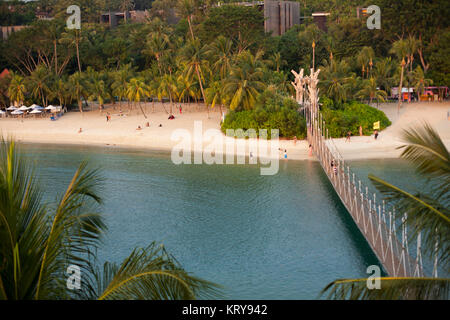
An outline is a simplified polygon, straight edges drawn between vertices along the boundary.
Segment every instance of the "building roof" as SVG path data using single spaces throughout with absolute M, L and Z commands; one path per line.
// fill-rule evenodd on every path
M 5 68 L 0 74 L 0 78 L 6 77 L 6 76 L 10 75 L 10 71 L 9 73 L 8 69 Z

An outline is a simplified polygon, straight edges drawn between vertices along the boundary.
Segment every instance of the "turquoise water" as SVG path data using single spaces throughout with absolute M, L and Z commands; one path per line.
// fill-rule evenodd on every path
M 105 181 L 102 192 L 105 202 L 102 209 L 109 229 L 99 252 L 99 259 L 120 262 L 137 246 L 144 247 L 153 241 L 162 242 L 184 267 L 196 275 L 224 286 L 224 299 L 315 299 L 328 283 L 339 278 L 366 276 L 366 267 L 379 263 L 331 187 L 319 164 L 313 161 L 282 161 L 277 176 L 261 176 L 256 165 L 173 165 L 167 153 L 86 147 L 36 146 L 23 146 L 24 153 L 35 162 L 48 200 L 52 200 L 66 188 L 80 161 L 87 159 L 92 166 L 101 167 Z M 402 166 L 401 162 L 390 160 L 386 162 L 374 161 L 355 162 L 356 171 L 366 176 L 369 171 L 385 177 Z

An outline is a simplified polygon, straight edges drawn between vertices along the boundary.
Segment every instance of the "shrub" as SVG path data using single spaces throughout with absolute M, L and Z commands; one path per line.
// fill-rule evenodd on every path
M 229 111 L 222 126 L 222 130 L 225 134 L 227 129 L 240 129 L 247 130 L 252 128 L 256 130 L 258 135 L 260 129 L 267 129 L 270 138 L 271 133 L 271 129 L 278 129 L 280 137 L 291 138 L 295 136 L 299 139 L 305 138 L 306 134 L 306 126 L 305 119 L 301 116 L 297 110 L 297 103 L 292 99 L 267 90 L 259 96 L 255 109 L 242 111 Z
M 344 137 L 348 131 L 351 131 L 353 135 L 359 135 L 359 127 L 362 126 L 364 135 L 369 135 L 373 133 L 373 123 L 379 121 L 381 131 L 392 124 L 385 114 L 381 111 L 368 105 L 354 101 L 344 104 L 343 109 L 335 110 L 329 107 L 325 107 L 325 102 L 322 106 L 322 114 L 326 124 L 330 136 L 335 138 Z

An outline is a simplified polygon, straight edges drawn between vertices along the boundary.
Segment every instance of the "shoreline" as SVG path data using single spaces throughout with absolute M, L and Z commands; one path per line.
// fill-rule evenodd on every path
M 47 118 L 39 119 L 32 118 L 28 119 L 4 118 L 0 119 L 0 133 L 4 138 L 13 137 L 18 143 L 76 146 L 86 146 L 161 152 L 170 152 L 179 142 L 171 139 L 174 130 L 183 130 L 185 134 L 190 134 L 194 136 L 191 143 L 193 153 L 203 151 L 206 146 L 215 150 L 217 155 L 227 155 L 227 142 L 234 138 L 225 137 L 222 133 L 222 139 L 203 142 L 199 144 L 195 137 L 197 121 L 201 121 L 201 131 L 203 140 L 205 132 L 220 130 L 220 121 L 221 115 L 218 109 L 209 111 L 210 119 L 208 119 L 206 111 L 199 111 L 199 105 L 183 106 L 183 113 L 175 112 L 175 120 L 168 120 L 163 105 L 155 104 L 155 113 L 149 112 L 153 107 L 150 103 L 143 106 L 147 111 L 148 120 L 138 110 L 132 110 L 126 115 L 122 117 L 118 115 L 118 110 L 109 105 L 104 112 L 91 111 L 81 114 L 77 112 L 69 112 L 56 121 L 51 121 Z M 398 158 L 401 152 L 396 148 L 402 144 L 399 138 L 402 130 L 423 120 L 428 121 L 438 132 L 446 145 L 450 147 L 450 122 L 447 118 L 447 112 L 450 108 L 450 102 L 438 103 L 405 103 L 397 115 L 396 104 L 388 103 L 380 105 L 380 109 L 385 112 L 393 125 L 380 132 L 380 137 L 376 140 L 371 136 L 352 136 L 350 142 L 345 142 L 345 138 L 333 139 L 334 144 L 346 160 L 384 159 Z M 287 149 L 288 160 L 318 160 L 313 156 L 309 156 L 308 144 L 306 140 L 298 140 L 295 146 L 293 140 L 279 139 L 279 149 Z M 248 145 L 255 142 L 255 139 L 246 139 L 246 154 L 235 152 L 235 155 L 248 155 Z M 282 160 L 283 152 L 279 152 L 277 156 L 272 153 L 270 159 L 278 158 Z M 110 123 L 105 120 L 107 111 L 112 115 Z M 143 125 L 150 121 L 150 128 Z M 143 130 L 135 130 L 139 124 Z M 82 133 L 78 133 L 79 127 L 83 128 Z

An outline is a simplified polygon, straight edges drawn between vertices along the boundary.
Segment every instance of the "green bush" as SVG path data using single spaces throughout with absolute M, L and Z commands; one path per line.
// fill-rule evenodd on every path
M 292 99 L 266 90 L 258 99 L 255 109 L 242 111 L 229 111 L 222 126 L 222 130 L 225 134 L 227 129 L 241 129 L 246 130 L 251 129 L 255 129 L 258 135 L 260 129 L 267 129 L 270 138 L 271 133 L 271 129 L 278 129 L 280 137 L 291 138 L 295 136 L 299 139 L 305 138 L 306 134 L 306 126 L 305 119 L 301 116 L 297 110 L 297 103 Z
M 359 135 L 359 127 L 362 126 L 364 135 L 371 135 L 373 132 L 373 123 L 379 121 L 380 121 L 380 129 L 382 130 L 391 125 L 391 122 L 383 112 L 368 105 L 354 101 L 344 104 L 343 109 L 334 110 L 328 105 L 322 104 L 322 114 L 325 121 L 328 132 L 331 137 L 338 138 L 346 136 L 347 132 L 351 131 L 353 135 Z

